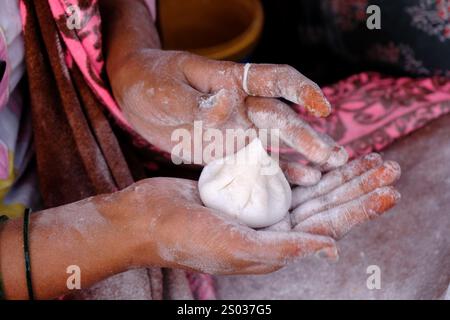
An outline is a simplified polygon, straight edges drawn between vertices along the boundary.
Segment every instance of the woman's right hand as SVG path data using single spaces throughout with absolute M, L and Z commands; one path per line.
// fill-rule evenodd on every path
M 115 201 L 97 202 L 97 209 L 103 215 L 114 213 L 110 218 L 115 224 L 123 226 L 123 239 L 132 239 L 130 253 L 127 267 L 142 267 L 155 266 L 181 268 L 216 274 L 258 274 L 271 272 L 281 268 L 290 261 L 315 253 L 336 260 L 338 255 L 335 241 L 340 239 L 355 226 L 383 214 L 398 202 L 400 195 L 391 185 L 400 177 L 400 167 L 393 161 L 384 162 L 379 155 L 370 155 L 353 162 L 326 175 L 317 187 L 295 189 L 294 194 L 294 210 L 290 218 L 295 228 L 269 228 L 262 230 L 255 230 L 243 225 L 226 215 L 203 206 L 198 193 L 197 182 L 188 180 L 165 178 L 155 178 L 141 181 L 125 190 L 113 195 Z
M 195 181 L 165 178 L 155 178 L 142 181 L 112 196 L 114 201 L 96 200 L 96 206 L 100 213 L 111 221 L 122 234 L 117 236 L 128 241 L 131 247 L 126 268 L 156 266 L 188 269 L 213 274 L 256 274 L 272 272 L 286 265 L 290 261 L 320 251 L 326 256 L 334 259 L 338 256 L 334 240 L 329 237 L 297 232 L 257 231 L 240 224 L 235 220 L 202 205 Z
M 350 164 L 324 177 L 323 183 L 328 184 L 329 177 L 335 184 L 328 189 L 321 187 L 295 191 L 294 205 L 305 202 L 296 208 L 286 228 L 276 226 L 263 230 L 254 230 L 221 213 L 203 206 L 199 196 L 196 182 L 182 179 L 156 178 L 141 181 L 118 193 L 97 196 L 72 204 L 39 212 L 33 215 L 30 222 L 30 242 L 32 266 L 32 278 L 37 299 L 46 299 L 55 297 L 67 292 L 68 266 L 77 266 L 82 272 L 81 288 L 86 288 L 107 277 L 130 269 L 155 266 L 180 268 L 215 274 L 258 274 L 272 272 L 284 266 L 290 261 L 315 253 L 333 259 L 337 258 L 336 241 L 356 225 L 382 214 L 397 203 L 398 193 L 392 188 L 384 188 L 396 180 L 400 174 L 399 169 L 394 163 L 388 162 L 381 166 L 381 158 L 371 156 Z M 26 299 L 27 295 L 23 260 L 22 219 L 8 221 L 0 231 L 0 269 L 2 273 L 7 297 L 11 299 Z M 339 192 L 351 193 L 352 201 L 345 197 L 338 203 L 324 201 Z M 338 182 L 333 176 L 344 178 Z M 294 229 L 290 222 L 297 224 Z

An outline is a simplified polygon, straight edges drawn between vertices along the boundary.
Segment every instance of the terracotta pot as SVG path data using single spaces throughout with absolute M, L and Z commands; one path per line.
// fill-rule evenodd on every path
M 248 57 L 256 45 L 262 32 L 264 17 L 263 8 L 259 0 L 159 0 L 159 22 L 162 36 L 163 48 L 171 50 L 185 50 L 214 59 L 240 61 Z

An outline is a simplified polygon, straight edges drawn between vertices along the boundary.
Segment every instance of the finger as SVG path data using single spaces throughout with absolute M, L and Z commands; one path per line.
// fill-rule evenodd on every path
M 333 158 L 325 164 L 320 167 L 322 168 L 320 168 L 322 172 L 326 172 L 337 168 L 347 163 L 349 156 L 347 152 L 344 147 L 338 145 L 331 137 L 324 133 L 318 132 L 319 136 L 331 146 L 333 146 L 337 150 L 337 155 L 332 162 Z
M 187 226 L 182 231 L 192 235 L 186 239 L 186 246 L 190 243 L 196 247 L 201 253 L 201 246 L 207 246 L 206 252 L 214 253 L 201 269 L 205 272 L 225 274 L 262 273 L 273 271 L 285 265 L 289 262 L 312 253 L 316 253 L 323 257 L 336 260 L 338 256 L 336 245 L 333 238 L 294 232 L 257 231 L 240 224 L 235 220 L 207 208 L 197 208 L 195 212 L 185 216 L 187 220 L 183 223 Z M 201 230 L 207 225 L 210 232 L 205 242 L 204 234 Z M 189 222 L 196 219 L 201 219 L 202 224 Z
M 337 240 L 341 238 L 350 231 L 353 227 L 366 221 L 371 220 L 384 213 L 395 205 L 400 200 L 400 195 L 396 190 L 391 187 L 382 187 L 362 197 L 340 206 L 318 214 L 311 217 L 305 220 L 296 226 L 293 230 L 328 236 Z
M 303 186 L 309 186 L 317 184 L 320 180 L 321 176 L 322 175 L 320 171 L 316 169 L 309 166 L 304 165 L 300 163 L 292 162 L 284 162 L 283 160 L 280 164 L 283 171 L 288 181 L 292 184 Z
M 244 65 L 227 61 L 220 61 L 208 59 L 207 58 L 192 54 L 186 54 L 183 62 L 181 65 L 182 70 L 187 81 L 195 88 L 199 91 L 207 93 L 217 92 L 223 89 L 233 90 L 243 95 L 246 95 L 243 89 L 243 77 Z
M 317 84 L 316 84 L 292 67 L 285 65 L 251 64 L 244 67 L 243 81 L 248 95 L 253 96 L 272 98 L 283 98 L 291 102 L 304 106 L 310 114 L 320 117 L 327 117 L 331 112 L 331 105 L 325 97 Z
M 190 83 L 201 92 L 209 92 L 218 91 L 224 88 L 252 96 L 272 98 L 283 98 L 294 103 L 304 106 L 311 114 L 322 117 L 328 116 L 331 111 L 331 106 L 317 85 L 292 67 L 285 65 L 255 64 L 247 65 L 223 61 L 216 61 L 207 59 L 193 55 L 188 55 L 183 65 L 184 74 Z
M 284 219 L 277 223 L 271 226 L 265 228 L 261 230 L 264 231 L 270 231 L 287 232 L 292 230 L 291 218 L 291 214 L 287 214 Z
M 339 150 L 330 145 L 319 136 L 315 130 L 300 118 L 296 112 L 292 110 L 289 106 L 278 100 L 274 99 L 248 97 L 246 101 L 249 119 L 253 122 L 255 126 L 261 129 L 268 129 L 279 130 L 280 138 L 288 145 L 313 163 L 322 164 L 330 163 L 335 164 L 347 159 L 338 159 L 341 155 Z
M 293 190 L 292 203 L 292 207 L 294 208 L 308 200 L 327 194 L 341 185 L 360 175 L 370 169 L 377 167 L 382 164 L 382 157 L 378 154 L 373 153 L 353 161 L 343 167 L 339 168 L 324 175 L 319 183 L 315 186 L 304 188 L 305 187 L 300 187 Z
M 337 259 L 338 255 L 335 241 L 329 237 L 326 237 L 298 232 L 255 231 L 254 233 L 246 235 L 238 249 L 241 258 L 249 262 L 275 266 L 284 265 L 293 260 L 321 251 L 323 255 L 331 259 Z
M 292 260 L 301 259 L 297 257 L 292 259 L 291 259 L 286 263 L 276 265 L 260 264 L 254 264 L 247 267 L 242 270 L 244 271 L 239 274 L 248 274 L 250 275 L 271 273 L 281 269 L 288 263 Z M 318 251 L 314 252 L 314 255 L 318 258 L 322 259 L 326 259 L 332 262 L 337 262 L 339 259 L 339 254 L 338 250 L 336 246 L 333 247 L 325 248 Z
M 298 206 L 293 212 L 293 223 L 296 224 L 310 217 L 315 214 L 332 208 L 355 199 L 378 188 L 390 185 L 399 179 L 401 172 L 400 166 L 396 162 L 390 161 L 386 161 L 382 166 L 369 170 L 360 176 L 355 178 L 349 182 L 337 188 L 331 192 L 325 195 L 306 202 Z

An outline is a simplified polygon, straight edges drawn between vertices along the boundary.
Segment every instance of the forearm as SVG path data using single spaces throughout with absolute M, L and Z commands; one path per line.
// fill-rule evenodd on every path
M 117 240 L 121 236 L 111 226 L 110 221 L 100 213 L 95 203 L 98 199 L 93 198 L 88 200 L 54 209 L 37 212 L 31 215 L 29 233 L 32 281 L 36 299 L 51 299 L 68 292 L 67 281 L 70 275 L 67 271 L 69 266 L 78 266 L 81 271 L 81 288 L 86 288 L 108 276 L 124 271 L 126 267 L 128 244 Z M 2 275 L 5 292 L 7 299 L 28 299 L 26 282 L 22 232 L 23 224 L 22 219 L 8 221 L 2 228 L 0 235 L 0 271 Z
M 106 58 L 108 71 L 113 72 L 132 54 L 142 49 L 160 49 L 161 47 L 159 36 L 151 15 L 146 5 L 143 0 L 137 0 L 133 1 L 125 0 L 100 0 L 100 9 L 102 17 L 104 45 L 104 51 Z

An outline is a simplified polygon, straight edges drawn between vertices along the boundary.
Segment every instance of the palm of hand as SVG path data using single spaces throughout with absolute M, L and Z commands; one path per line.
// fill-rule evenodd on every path
M 383 162 L 378 155 L 370 155 L 327 174 L 318 185 L 311 187 L 300 187 L 294 190 L 293 210 L 284 221 L 266 229 L 256 230 L 247 227 L 226 215 L 203 206 L 198 194 L 197 183 L 193 181 L 177 179 L 152 179 L 151 184 L 139 183 L 145 188 L 149 188 L 157 193 L 158 207 L 149 222 L 145 214 L 139 224 L 147 229 L 141 231 L 148 235 L 148 243 L 154 243 L 145 250 L 153 250 L 158 258 L 157 265 L 185 268 L 215 274 L 246 274 L 267 273 L 278 269 L 295 259 L 319 252 L 332 259 L 338 258 L 335 240 L 340 239 L 355 226 L 383 214 L 399 200 L 399 193 L 389 186 L 399 178 L 400 170 L 395 162 Z M 148 232 L 149 223 L 152 227 Z

